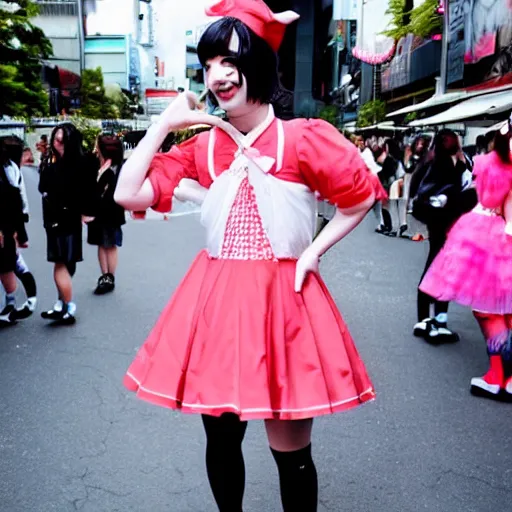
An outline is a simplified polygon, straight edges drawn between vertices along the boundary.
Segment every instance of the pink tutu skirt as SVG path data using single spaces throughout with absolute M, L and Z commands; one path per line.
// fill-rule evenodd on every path
M 217 416 L 225 412 L 237 413 L 242 420 L 271 418 L 288 420 L 308 418 L 351 408 L 374 398 L 373 387 L 345 324 L 320 276 L 309 274 L 301 293 L 294 293 L 295 261 L 251 261 L 212 259 L 201 251 L 128 370 L 124 380 L 125 386 L 143 399 L 158 405 L 193 413 L 201 413 Z
M 453 301 L 477 311 L 499 314 L 512 314 L 512 237 L 505 234 L 505 219 L 501 216 L 471 212 L 462 216 L 450 230 L 446 244 L 432 264 L 420 285 L 422 291 L 439 300 L 446 301 Z

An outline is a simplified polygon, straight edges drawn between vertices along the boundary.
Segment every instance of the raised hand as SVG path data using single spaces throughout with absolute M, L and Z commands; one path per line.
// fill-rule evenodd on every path
M 159 118 L 158 123 L 166 127 L 167 131 L 174 131 L 187 128 L 197 124 L 207 124 L 212 126 L 216 126 L 220 124 L 220 118 L 206 113 L 197 109 L 199 105 L 198 96 L 192 92 L 188 91 L 179 95 L 166 109 Z

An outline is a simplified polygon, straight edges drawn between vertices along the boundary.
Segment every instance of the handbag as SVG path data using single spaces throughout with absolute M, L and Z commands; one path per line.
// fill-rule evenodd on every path
M 445 212 L 447 201 L 442 201 L 438 199 L 441 196 L 449 197 L 452 192 L 457 192 L 459 188 L 456 184 L 450 183 L 441 184 L 430 180 L 432 166 L 430 166 L 419 185 L 418 190 L 415 196 L 412 200 L 412 216 L 424 224 L 432 224 L 444 219 L 446 215 Z

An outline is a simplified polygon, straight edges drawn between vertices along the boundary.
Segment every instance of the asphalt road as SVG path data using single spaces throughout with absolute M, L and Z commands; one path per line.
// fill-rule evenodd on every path
M 99 272 L 94 250 L 88 246 L 74 282 L 79 321 L 72 327 L 50 328 L 36 315 L 15 327 L 0 332 L 0 512 L 116 512 L 215 512 L 204 469 L 204 437 L 199 417 L 183 415 L 139 401 L 121 386 L 124 372 L 202 243 L 202 233 L 194 214 L 165 221 L 128 222 L 115 293 L 101 298 L 91 295 Z M 451 308 L 451 326 L 462 335 L 460 344 L 433 348 L 414 338 L 410 331 L 415 318 L 415 286 L 426 256 L 426 244 L 386 238 L 373 233 L 374 219 L 370 216 L 358 229 L 324 258 L 321 271 L 342 311 L 377 388 L 378 400 L 352 411 L 316 420 L 313 445 L 320 481 L 320 511 L 351 512 L 508 512 L 512 510 L 512 406 L 472 398 L 468 391 L 470 378 L 486 371 L 485 345 L 470 312 L 455 306 Z M 280 511 L 276 469 L 267 446 L 261 421 L 249 425 L 245 446 L 247 473 L 245 512 Z M 38 280 L 40 308 L 50 308 L 55 298 L 50 266 L 45 260 L 45 249 L 35 171 L 25 169 L 32 208 L 31 247 L 24 253 Z

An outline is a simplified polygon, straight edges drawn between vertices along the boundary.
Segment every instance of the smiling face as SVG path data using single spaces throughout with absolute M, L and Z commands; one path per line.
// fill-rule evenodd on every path
M 229 115 L 235 114 L 246 107 L 248 103 L 247 92 L 247 82 L 236 66 L 232 57 L 219 57 L 207 60 L 205 67 L 205 81 L 207 87 L 215 97 L 221 109 L 225 111 Z

